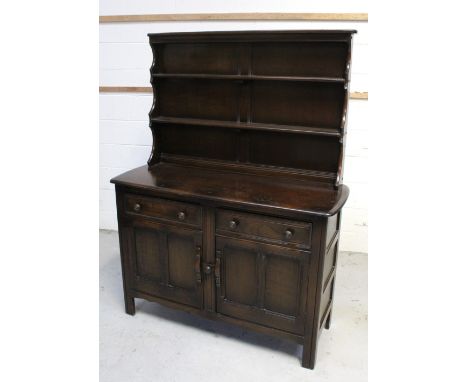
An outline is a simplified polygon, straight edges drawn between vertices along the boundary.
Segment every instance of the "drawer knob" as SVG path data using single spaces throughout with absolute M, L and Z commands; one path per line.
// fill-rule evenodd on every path
M 185 220 L 186 216 L 185 212 L 182 211 L 178 213 L 178 219 L 182 221 Z
M 289 229 L 286 229 L 285 232 L 285 238 L 288 240 L 292 238 L 294 233 L 293 230 Z
M 206 274 L 208 275 L 211 274 L 212 269 L 211 265 L 207 264 L 206 264 L 204 268 L 205 275 Z
M 133 206 L 135 207 L 133 208 L 135 212 L 137 212 L 141 211 L 141 205 L 137 203 Z
M 229 227 L 232 229 L 236 229 L 238 227 L 239 223 L 236 219 L 234 219 L 229 222 Z

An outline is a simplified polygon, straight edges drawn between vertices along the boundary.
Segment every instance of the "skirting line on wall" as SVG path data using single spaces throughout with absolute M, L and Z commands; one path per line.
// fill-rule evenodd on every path
M 169 21 L 210 21 L 214 20 L 218 21 L 259 20 L 278 20 L 289 21 L 293 20 L 322 21 L 368 21 L 368 13 L 198 13 L 196 14 L 159 14 L 137 15 L 119 15 L 99 16 L 99 23 L 128 22 L 146 22 Z
M 106 93 L 152 93 L 152 87 L 134 87 L 126 86 L 128 87 L 120 86 L 99 86 L 99 92 Z M 368 100 L 368 92 L 350 92 L 350 99 L 355 99 Z

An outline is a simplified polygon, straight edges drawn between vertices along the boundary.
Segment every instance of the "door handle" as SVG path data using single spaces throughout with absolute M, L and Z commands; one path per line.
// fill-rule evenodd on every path
M 195 263 L 195 270 L 196 282 L 199 284 L 201 284 L 202 280 L 201 275 L 201 246 L 196 246 Z

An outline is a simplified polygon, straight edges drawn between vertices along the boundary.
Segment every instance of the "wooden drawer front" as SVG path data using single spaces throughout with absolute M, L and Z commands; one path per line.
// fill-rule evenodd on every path
M 202 214 L 201 207 L 195 205 L 163 199 L 144 197 L 136 195 L 127 194 L 125 197 L 125 211 L 126 213 L 157 218 L 167 220 L 175 221 L 199 227 L 201 227 L 202 221 Z
M 226 210 L 218 210 L 216 216 L 216 231 L 225 235 L 244 236 L 256 240 L 260 240 L 282 244 L 293 244 L 300 247 L 309 248 L 311 243 L 311 232 L 312 228 L 310 223 L 303 223 L 282 219 Z

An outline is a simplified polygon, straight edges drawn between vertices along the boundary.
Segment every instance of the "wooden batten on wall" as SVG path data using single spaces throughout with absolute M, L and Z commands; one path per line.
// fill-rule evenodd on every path
M 368 22 L 368 13 L 197 13 L 195 14 L 158 14 L 136 15 L 116 15 L 100 16 L 99 23 L 128 22 L 143 22 L 166 21 L 211 21 L 248 20 L 255 21 L 259 20 L 282 21 L 300 20 L 305 21 L 361 21 Z
M 120 86 L 99 86 L 99 93 L 152 93 L 152 87 L 142 87 Z M 354 99 L 367 100 L 368 98 L 368 92 L 350 92 L 350 99 Z
M 368 100 L 368 92 L 350 92 L 350 96 L 349 94 L 350 99 Z

